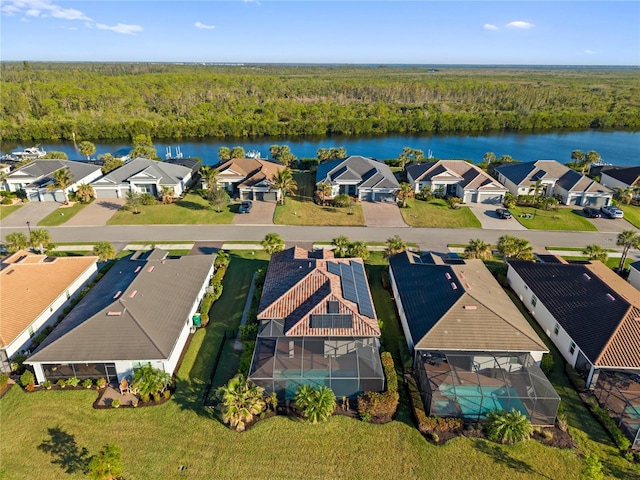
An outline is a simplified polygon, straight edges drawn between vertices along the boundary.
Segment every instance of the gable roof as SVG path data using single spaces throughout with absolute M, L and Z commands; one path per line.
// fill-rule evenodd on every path
M 283 335 L 288 336 L 344 336 L 379 337 L 380 333 L 371 295 L 361 259 L 336 259 L 330 249 L 317 252 L 309 252 L 297 246 L 272 255 L 265 279 L 258 315 L 259 320 L 284 320 Z M 357 280 L 358 286 L 354 286 L 354 270 L 359 270 L 362 283 Z M 320 323 L 326 320 L 325 327 L 319 327 Z M 349 281 L 356 290 L 350 290 Z M 312 325 L 316 321 L 321 322 L 317 325 Z
M 422 163 L 412 163 L 406 166 L 407 173 L 411 175 L 415 182 L 422 181 L 427 181 L 431 182 L 437 179 L 449 179 L 453 178 L 458 179 L 461 186 L 465 189 L 485 189 L 507 191 L 507 188 L 478 167 L 464 160 L 439 160 L 434 162 Z
M 409 251 L 390 257 L 390 264 L 415 348 L 428 349 L 475 351 L 547 351 L 546 347 L 491 274 L 480 260 L 468 260 L 451 264 L 433 263 L 428 259 L 424 260 Z
M 601 174 L 605 174 L 627 185 L 632 186 L 640 186 L 640 166 L 633 166 L 631 167 L 606 167 L 602 169 Z
M 96 264 L 98 257 L 94 256 L 70 257 L 48 257 L 44 255 L 38 255 L 22 250 L 8 257 L 2 261 L 2 269 L 0 273 L 0 283 L 2 287 L 0 291 L 0 346 L 5 347 L 15 340 L 37 317 L 48 309 L 51 304 L 69 288 L 74 281 L 90 268 Z
M 185 166 L 166 162 L 151 160 L 143 158 L 136 158 L 109 173 L 93 183 L 98 186 L 104 183 L 113 184 L 120 184 L 127 183 L 134 177 L 156 180 L 161 185 L 174 185 L 178 184 L 186 177 L 191 174 L 193 168 Z
M 589 264 L 536 263 L 511 260 L 509 265 L 521 278 L 594 365 L 610 367 L 640 367 L 640 305 L 640 295 L 633 287 L 600 262 L 594 261 Z
M 279 171 L 286 169 L 285 165 L 266 160 L 253 158 L 242 158 L 240 159 L 232 159 L 220 164 L 216 167 L 223 176 L 225 172 L 234 173 L 246 177 L 237 185 L 247 187 L 255 185 L 266 180 L 269 182 L 273 175 Z
M 100 170 L 101 166 L 81 162 L 62 160 L 41 160 L 35 160 L 15 170 L 7 175 L 7 180 L 19 180 L 22 178 L 33 180 L 27 187 L 40 187 L 54 181 L 54 173 L 58 170 L 65 168 L 69 170 L 73 184 Z
M 96 362 L 103 361 L 168 359 L 185 324 L 195 301 L 212 271 L 214 256 L 197 255 L 174 258 L 167 257 L 164 251 L 156 249 L 150 252 L 140 252 L 120 260 L 69 314 L 47 338 L 30 358 L 29 362 Z
M 323 162 L 319 165 L 316 174 L 316 184 L 324 182 L 334 185 L 338 185 L 345 182 L 352 183 L 356 182 L 360 187 L 369 188 L 399 188 L 399 183 L 387 165 L 382 162 L 365 157 L 359 156 L 350 156 L 349 158 Z

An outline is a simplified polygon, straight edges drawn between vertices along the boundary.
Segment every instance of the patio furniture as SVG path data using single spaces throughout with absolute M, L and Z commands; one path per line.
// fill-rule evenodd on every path
M 123 378 L 119 386 L 120 392 L 121 394 L 130 393 L 130 389 L 128 381 L 127 382 L 126 378 Z

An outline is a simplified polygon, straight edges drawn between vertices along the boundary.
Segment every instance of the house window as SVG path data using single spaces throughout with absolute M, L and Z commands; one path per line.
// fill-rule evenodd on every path
M 569 351 L 572 355 L 575 351 L 576 346 L 575 342 L 572 341 L 570 345 Z
M 554 328 L 554 334 L 557 335 L 558 335 L 559 331 L 559 325 L 556 321 Z
M 531 303 L 534 308 L 537 304 L 538 299 L 537 298 L 534 293 L 533 295 L 532 293 L 531 302 Z

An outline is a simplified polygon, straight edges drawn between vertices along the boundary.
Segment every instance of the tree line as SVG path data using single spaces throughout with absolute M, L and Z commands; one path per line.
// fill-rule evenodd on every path
M 502 130 L 519 131 L 597 128 L 640 129 L 640 92 L 637 71 L 545 71 L 444 69 L 436 73 L 421 69 L 262 66 L 253 68 L 179 65 L 75 64 L 34 64 L 3 62 L 0 95 L 0 132 L 3 139 L 17 141 L 71 139 L 74 133 L 83 139 L 104 140 L 127 139 L 143 133 L 158 138 L 228 137 L 406 133 L 477 132 Z

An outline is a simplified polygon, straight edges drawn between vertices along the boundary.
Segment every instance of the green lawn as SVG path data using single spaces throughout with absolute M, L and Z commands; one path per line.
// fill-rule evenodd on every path
M 294 172 L 294 178 L 298 184 L 297 194 L 293 196 L 286 196 L 285 205 L 277 205 L 274 217 L 274 223 L 286 225 L 317 225 L 340 226 L 364 226 L 364 215 L 360 204 L 345 208 L 325 207 L 313 203 L 314 183 L 313 173 L 305 172 Z
M 3 219 L 24 205 L 21 203 L 17 203 L 17 204 L 9 205 L 0 205 L 0 219 L 1 221 Z
M 619 207 L 624 213 L 624 218 L 629 222 L 635 226 L 635 227 L 640 229 L 640 207 L 631 205 L 619 205 Z
M 442 199 L 434 199 L 428 202 L 420 200 L 411 199 L 407 201 L 408 208 L 399 208 L 406 224 L 413 227 L 446 228 L 481 228 L 481 223 L 468 207 L 462 206 L 457 209 L 451 209 L 446 201 Z
M 581 209 L 576 209 L 572 207 L 560 207 L 554 211 L 547 211 L 530 207 L 520 207 L 516 206 L 509 209 L 511 213 L 521 224 L 529 229 L 550 230 L 587 231 L 597 231 L 596 227 L 582 215 Z M 527 215 L 531 215 L 531 218 L 526 218 Z
M 139 214 L 135 214 L 131 211 L 119 210 L 106 224 L 111 225 L 142 225 L 165 224 L 230 224 L 240 204 L 230 204 L 219 212 L 211 208 L 208 202 L 199 195 L 194 193 L 188 193 L 183 199 L 171 204 L 160 204 L 139 207 Z
M 62 206 L 52 212 L 40 221 L 37 225 L 40 226 L 58 226 L 63 224 L 73 217 L 88 205 L 88 203 L 83 203 L 77 202 L 69 206 Z
M 619 257 L 615 258 L 608 258 L 606 262 L 603 262 L 610 268 L 616 270 L 620 263 L 620 258 Z M 587 261 L 590 259 L 585 256 L 565 256 L 564 259 L 568 261 L 577 261 L 575 262 L 583 261 Z M 635 262 L 635 258 L 627 258 L 625 261 L 625 269 L 628 268 L 630 264 Z

